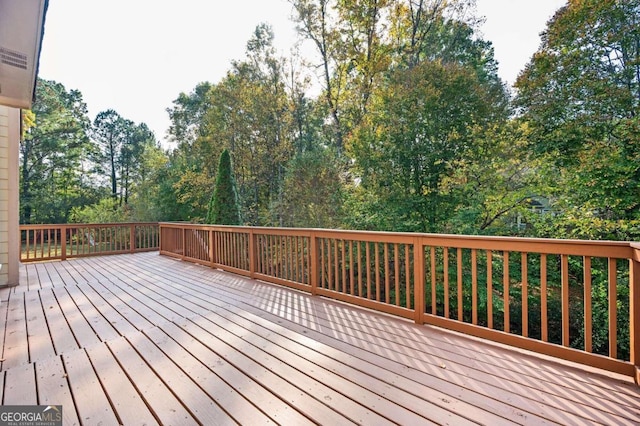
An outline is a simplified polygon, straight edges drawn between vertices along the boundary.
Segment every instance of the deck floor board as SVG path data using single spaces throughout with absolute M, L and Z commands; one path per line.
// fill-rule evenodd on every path
M 66 351 L 74 350 L 79 348 L 78 344 L 63 312 L 51 289 L 45 289 L 40 291 L 40 297 L 52 340 L 55 348 L 56 354 L 60 354 Z
M 55 355 L 55 349 L 50 334 L 48 325 L 45 316 L 40 296 L 41 290 L 25 292 L 25 315 L 27 319 L 27 332 L 29 352 L 29 357 L 31 362 L 41 359 L 45 359 Z
M 184 330 L 173 323 L 165 323 L 160 325 L 160 330 L 183 348 L 187 349 L 193 357 L 240 393 L 260 410 L 270 416 L 275 422 L 286 425 L 291 424 L 300 425 L 313 424 L 309 419 L 291 407 L 284 401 L 272 393 L 251 377 L 245 374 L 234 365 L 227 361 Z M 151 330 L 151 338 L 164 349 L 171 350 L 172 344 L 165 340 L 163 336 Z M 164 339 L 159 341 L 156 339 Z
M 96 374 L 107 394 L 114 410 L 122 425 L 135 424 L 153 425 L 158 423 L 144 401 L 138 393 L 136 389 L 119 365 L 108 348 L 105 343 L 100 343 L 85 349 L 95 370 Z
M 86 347 L 99 342 L 100 340 L 88 321 L 68 293 L 66 287 L 58 288 L 52 290 L 61 310 L 62 311 L 71 330 L 80 347 Z
M 563 423 L 581 421 L 582 419 L 562 410 L 566 401 L 560 398 L 551 411 L 548 407 L 546 392 L 539 392 L 528 383 L 521 386 L 507 381 L 502 387 L 496 387 L 494 377 L 481 372 L 466 369 L 454 375 L 455 379 L 451 379 L 453 372 L 444 370 L 455 363 L 450 361 L 451 355 L 441 354 L 434 356 L 427 366 L 424 365 L 425 353 L 409 347 L 407 342 L 388 342 L 386 337 L 380 333 L 376 334 L 369 330 L 354 330 L 345 325 L 337 330 L 348 335 L 354 345 L 365 349 L 369 352 L 387 354 L 394 353 L 395 360 L 411 366 L 437 382 L 433 385 L 435 389 L 446 392 L 451 396 L 467 391 L 473 396 L 478 395 L 483 396 L 485 403 L 492 405 L 483 407 L 486 411 L 501 405 L 499 401 L 508 401 L 510 406 L 505 408 L 507 416 L 510 410 L 513 415 L 527 416 L 539 422 L 545 421 L 545 416 L 549 420 Z M 628 418 L 629 407 L 619 407 L 617 415 L 601 411 L 602 406 L 594 408 L 588 400 L 581 401 L 580 414 L 594 417 L 603 423 L 622 422 Z M 211 298 L 207 301 L 193 296 L 194 290 L 187 287 L 189 281 L 183 273 L 179 285 L 174 285 L 170 290 L 176 298 L 195 298 L 194 303 L 211 304 Z M 291 308 L 286 306 L 284 313 L 280 307 L 280 316 L 310 319 L 304 315 L 299 312 L 289 312 Z M 320 328 L 330 330 L 336 327 L 326 321 Z M 636 409 L 631 408 L 632 417 L 637 417 Z M 458 360 L 460 366 L 467 360 Z M 446 364 L 440 360 L 449 359 Z M 600 402 L 595 398 L 596 406 Z M 230 303 L 229 298 L 223 302 Z
M 24 293 L 16 293 L 11 295 L 7 304 L 8 312 L 5 331 L 5 338 L 3 350 L 3 370 L 29 362 L 27 327 L 24 302 Z
M 62 355 L 65 369 L 68 376 L 70 387 L 72 391 L 76 407 L 80 418 L 83 424 L 119 424 L 118 420 L 105 393 L 84 349 L 79 349 Z
M 66 424 L 286 424 L 465 424 L 640 424 L 640 389 L 627 378 L 428 326 L 417 326 L 409 321 L 162 256 L 152 253 L 83 258 L 27 265 L 21 267 L 22 286 L 0 290 L 0 342 L 4 359 L 0 373 L 0 400 L 5 404 L 62 404 Z
M 40 360 L 35 363 L 38 394 L 38 403 L 41 405 L 63 405 L 63 425 L 79 425 L 81 424 L 78 418 L 67 377 L 63 364 L 59 356 L 55 356 L 45 360 Z

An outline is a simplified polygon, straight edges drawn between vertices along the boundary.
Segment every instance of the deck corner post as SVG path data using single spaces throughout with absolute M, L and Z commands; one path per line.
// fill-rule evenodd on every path
M 249 244 L 248 248 L 249 252 L 249 270 L 251 279 L 255 279 L 256 269 L 256 259 L 257 255 L 256 248 L 256 236 L 254 232 L 253 228 L 250 228 L 249 233 Z
M 420 324 L 424 324 L 425 299 L 424 301 L 425 271 L 424 247 L 422 237 L 415 237 L 413 242 L 414 248 L 414 299 L 415 323 Z
M 62 225 L 60 229 L 61 233 L 61 260 L 65 260 L 67 259 L 67 255 L 66 251 L 67 245 L 66 243 L 67 239 L 67 228 L 66 226 Z
M 630 346 L 630 361 L 635 369 L 634 379 L 636 384 L 640 386 L 640 245 L 632 245 L 632 256 L 630 260 L 629 303 Z
M 315 231 L 311 231 L 310 236 L 310 245 L 311 277 L 310 275 L 311 293 L 313 296 L 317 295 L 319 269 L 318 246 L 318 242 L 317 237 Z

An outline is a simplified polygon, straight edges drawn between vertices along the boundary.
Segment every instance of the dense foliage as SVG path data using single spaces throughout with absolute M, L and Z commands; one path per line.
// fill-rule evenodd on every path
M 218 170 L 217 160 L 225 149 L 233 159 L 242 223 L 257 225 L 338 227 L 365 229 L 635 240 L 640 234 L 640 164 L 638 111 L 640 104 L 640 1 L 571 1 L 548 22 L 540 47 L 517 79 L 512 96 L 498 76 L 491 43 L 478 35 L 473 1 L 401 0 L 291 0 L 299 36 L 315 50 L 316 56 L 302 59 L 294 50 L 286 60 L 274 49 L 272 28 L 262 23 L 248 39 L 245 58 L 232 62 L 226 76 L 218 82 L 201 82 L 189 93 L 181 93 L 167 110 L 172 122 L 167 135 L 174 149 L 164 150 L 144 123 L 136 124 L 110 109 L 90 120 L 81 94 L 52 81 L 40 80 L 33 110 L 24 112 L 24 135 L 21 147 L 21 222 L 54 222 L 107 217 L 117 219 L 204 221 Z
M 232 225 L 241 225 L 241 220 L 231 161 L 229 152 L 225 149 L 220 156 L 214 191 L 210 201 L 205 223 L 209 224 Z

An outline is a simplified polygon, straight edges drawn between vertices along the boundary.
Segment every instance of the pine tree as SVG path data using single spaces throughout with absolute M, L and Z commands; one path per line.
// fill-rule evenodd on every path
M 214 191 L 210 202 L 206 219 L 206 223 L 210 224 L 233 225 L 240 225 L 240 214 L 235 182 L 233 175 L 230 154 L 226 148 L 220 156 Z

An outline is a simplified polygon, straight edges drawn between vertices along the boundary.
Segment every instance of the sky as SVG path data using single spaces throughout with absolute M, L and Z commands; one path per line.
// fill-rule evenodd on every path
M 54 0 L 49 2 L 40 61 L 39 77 L 63 83 L 67 89 L 80 89 L 92 120 L 101 110 L 114 109 L 122 116 L 137 123 L 144 122 L 153 130 L 158 140 L 164 141 L 170 121 L 166 110 L 181 92 L 190 92 L 200 81 L 218 83 L 230 68 L 232 61 L 244 59 L 246 44 L 257 24 L 264 22 L 271 24 L 275 35 L 274 45 L 286 57 L 295 39 L 295 27 L 291 19 L 291 6 L 288 0 L 108 0 Z M 546 23 L 567 0 L 477 0 L 477 13 L 487 19 L 481 29 L 484 39 L 493 42 L 501 78 L 511 85 L 540 44 L 539 33 L 545 29 Z

